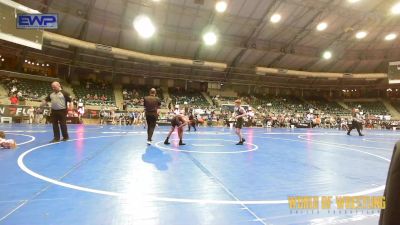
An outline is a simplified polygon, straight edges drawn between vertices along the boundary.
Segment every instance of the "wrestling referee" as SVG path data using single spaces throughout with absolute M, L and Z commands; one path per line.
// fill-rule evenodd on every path
M 153 88 L 151 89 L 150 90 L 150 95 L 145 97 L 144 100 L 145 115 L 147 124 L 147 133 L 148 135 L 147 140 L 147 144 L 151 146 L 152 138 L 156 125 L 156 121 L 157 123 L 161 103 L 160 99 L 156 96 L 156 90 L 157 89 Z
M 51 106 L 51 114 L 53 127 L 54 139 L 49 143 L 60 142 L 60 127 L 63 138 L 62 141 L 68 141 L 69 137 L 67 129 L 66 118 L 67 114 L 68 104 L 69 103 L 70 110 L 73 110 L 73 106 L 70 94 L 62 90 L 61 86 L 59 82 L 55 81 L 51 85 L 53 92 L 48 95 L 42 104 L 45 105 L 50 102 Z

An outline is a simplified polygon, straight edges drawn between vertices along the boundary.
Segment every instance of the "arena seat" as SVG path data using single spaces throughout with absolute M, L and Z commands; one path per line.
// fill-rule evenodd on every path
M 77 86 L 79 85 L 74 85 L 73 88 L 74 93 L 76 97 L 76 98 L 84 100 L 86 105 L 92 105 L 96 106 L 105 105 L 113 107 L 116 105 L 115 100 L 115 99 L 112 87 L 109 85 L 104 85 L 104 86 L 98 83 L 91 82 L 89 86 L 84 85 Z M 104 94 L 105 100 L 101 99 Z M 97 95 L 97 99 L 94 98 L 95 95 Z M 88 95 L 90 95 L 89 99 Z
M 347 105 L 351 108 L 360 108 L 365 114 L 374 115 L 388 115 L 389 113 L 385 106 L 382 102 L 378 101 L 370 102 L 361 102 L 356 101 L 352 102 L 346 102 Z
M 326 114 L 342 116 L 348 116 L 350 115 L 350 111 L 349 110 L 344 108 L 336 102 L 334 101 L 329 101 L 326 99 L 322 97 L 314 97 L 312 98 L 307 98 L 306 101 L 310 104 L 309 108 L 313 108 L 321 111 Z
M 179 105 L 183 105 L 185 102 L 190 105 L 201 106 L 209 106 L 210 104 L 200 92 L 179 90 L 175 88 L 170 88 L 169 91 L 171 97 L 174 104 Z
M 123 100 L 127 103 L 128 107 L 135 107 L 142 106 L 143 104 L 143 98 L 149 94 L 150 87 L 134 85 L 125 85 L 123 88 Z M 156 88 L 157 90 L 157 95 L 161 101 L 162 102 L 162 106 L 165 106 L 165 103 L 162 90 L 160 88 Z
M 9 93 L 14 87 L 16 88 L 16 92 L 21 91 L 23 99 L 19 99 L 22 100 L 24 99 L 29 100 L 36 101 L 40 101 L 46 97 L 52 91 L 51 87 L 50 82 L 35 80 L 25 79 L 17 78 L 19 79 L 7 77 L 3 79 L 1 79 L 1 83 L 7 88 L 8 88 Z

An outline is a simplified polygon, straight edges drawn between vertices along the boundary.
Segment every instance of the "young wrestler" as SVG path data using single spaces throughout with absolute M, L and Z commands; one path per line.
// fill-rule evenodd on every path
M 243 145 L 243 144 L 245 141 L 244 137 L 243 139 L 242 137 L 241 130 L 243 126 L 244 120 L 243 116 L 244 117 L 246 116 L 246 112 L 244 108 L 242 107 L 241 106 L 241 100 L 239 99 L 235 101 L 235 108 L 234 110 L 236 122 L 235 127 L 236 134 L 237 134 L 239 138 L 239 142 L 235 145 Z
M 14 149 L 16 148 L 16 144 L 15 140 L 9 139 L 5 139 L 5 133 L 2 131 L 0 131 L 0 148 L 9 149 Z
M 175 128 L 176 126 L 178 129 L 178 134 L 180 141 L 179 140 L 179 145 L 187 145 L 182 141 L 183 135 L 183 127 L 187 125 L 188 124 L 188 120 L 186 119 L 184 115 L 178 114 L 176 115 L 175 115 L 171 122 L 171 129 L 164 143 L 165 144 L 167 145 L 171 143 L 169 143 L 169 139 Z

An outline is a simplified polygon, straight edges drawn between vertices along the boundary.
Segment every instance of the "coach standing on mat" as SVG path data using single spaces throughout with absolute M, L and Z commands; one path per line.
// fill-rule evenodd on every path
M 156 126 L 156 121 L 157 123 L 159 113 L 159 109 L 161 105 L 161 102 L 157 96 L 156 98 L 156 89 L 152 88 L 151 90 L 150 88 L 150 95 L 145 97 L 144 100 L 145 115 L 147 123 L 147 131 L 148 135 L 147 142 L 148 145 L 151 145 L 153 133 Z
M 51 85 L 53 92 L 46 97 L 43 104 L 50 102 L 51 106 L 51 112 L 53 128 L 54 138 L 50 143 L 59 142 L 60 140 L 60 127 L 63 138 L 62 142 L 63 141 L 68 141 L 69 137 L 67 129 L 66 119 L 68 108 L 68 102 L 71 110 L 73 109 L 73 106 L 70 94 L 62 90 L 60 83 L 55 81 Z

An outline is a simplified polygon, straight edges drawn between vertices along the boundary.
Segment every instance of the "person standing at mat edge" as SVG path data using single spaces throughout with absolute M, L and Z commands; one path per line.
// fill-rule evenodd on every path
M 145 116 L 147 123 L 147 133 L 148 135 L 147 140 L 147 144 L 151 146 L 152 138 L 160 110 L 161 103 L 160 99 L 156 96 L 156 90 L 157 89 L 153 88 L 151 89 L 150 90 L 150 95 L 145 97 L 144 100 Z
M 239 142 L 235 145 L 243 145 L 243 144 L 246 140 L 242 137 L 241 130 L 243 126 L 244 120 L 243 116 L 244 117 L 246 116 L 246 112 L 244 108 L 241 105 L 241 100 L 239 99 L 235 101 L 235 106 L 234 110 L 236 122 L 235 127 L 236 134 L 237 134 L 239 138 Z
M 53 92 L 48 95 L 44 101 L 42 105 L 45 105 L 50 102 L 51 106 L 51 114 L 53 127 L 54 139 L 49 143 L 60 142 L 60 127 L 63 138 L 62 142 L 63 141 L 68 141 L 69 137 L 67 129 L 66 119 L 68 108 L 73 111 L 73 104 L 69 93 L 62 90 L 60 83 L 55 81 L 51 85 Z

